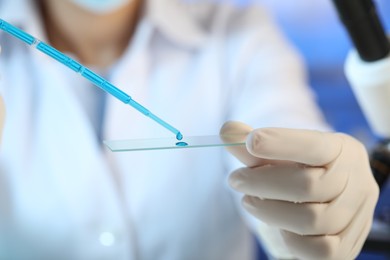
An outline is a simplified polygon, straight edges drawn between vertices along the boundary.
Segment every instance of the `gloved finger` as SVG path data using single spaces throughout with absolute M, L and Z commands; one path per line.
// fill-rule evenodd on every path
M 336 235 L 305 236 L 300 235 L 290 232 L 281 230 L 281 233 L 286 245 L 288 249 L 293 255 L 299 259 L 305 260 L 320 259 L 355 259 L 353 258 L 337 258 L 340 252 L 339 245 L 340 247 L 340 237 Z
M 323 166 L 333 161 L 340 153 L 342 146 L 342 138 L 338 135 L 331 133 L 327 133 L 311 130 L 290 129 L 280 128 L 262 128 L 252 131 L 249 135 L 247 141 L 247 148 L 250 154 L 256 157 L 274 160 L 284 160 L 291 161 L 313 166 Z
M 290 252 L 300 259 L 355 259 L 361 250 L 362 247 L 369 232 L 372 222 L 372 216 L 367 217 L 367 209 L 362 209 L 352 221 L 348 227 L 338 234 L 334 235 L 304 236 L 284 230 L 281 231 L 282 236 Z
M 239 122 L 227 121 L 222 127 L 220 131 L 220 135 L 222 140 L 226 142 L 246 142 L 247 136 L 254 129 L 249 126 L 243 123 Z M 226 149 L 239 160 L 247 166 L 250 167 L 258 166 L 271 163 L 271 161 L 259 158 L 254 156 L 250 154 L 245 146 L 227 146 Z
M 339 174 L 337 182 L 330 176 L 327 176 L 327 169 L 322 167 L 305 167 L 301 165 L 266 165 L 261 167 L 251 168 L 242 168 L 238 169 L 231 174 L 229 178 L 229 183 L 232 188 L 247 195 L 254 196 L 265 199 L 299 202 L 329 202 L 340 194 L 345 186 L 346 174 Z
M 249 196 L 245 196 L 243 200 L 244 207 L 253 215 L 265 223 L 271 226 L 275 226 L 281 229 L 296 233 L 302 235 L 310 235 L 337 234 L 346 228 L 356 213 L 357 209 L 360 205 L 353 205 L 352 208 L 345 207 L 345 208 L 335 207 L 335 205 L 331 203 L 295 203 L 283 201 L 271 200 L 262 200 L 258 198 Z
M 304 236 L 284 230 L 281 233 L 283 238 L 291 253 L 292 253 L 300 259 L 355 259 L 359 253 L 371 228 L 373 218 L 372 213 L 377 201 L 379 193 L 379 189 L 374 189 L 366 196 L 362 205 L 356 212 L 356 213 L 344 230 L 334 235 L 310 236 Z M 328 219 L 331 225 L 334 218 Z M 341 212 L 336 217 L 342 216 Z

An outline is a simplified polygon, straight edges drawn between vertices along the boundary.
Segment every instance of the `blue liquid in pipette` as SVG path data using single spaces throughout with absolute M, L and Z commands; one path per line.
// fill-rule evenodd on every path
M 0 29 L 6 32 L 31 46 L 35 47 L 36 49 L 58 61 L 74 71 L 78 73 L 98 87 L 107 92 L 121 101 L 126 104 L 128 104 L 146 116 L 150 118 L 168 130 L 175 134 L 177 140 L 182 140 L 183 136 L 178 130 L 163 120 L 152 113 L 143 106 L 134 100 L 127 94 L 103 78 L 86 67 L 57 50 L 51 46 L 39 40 L 27 33 L 1 19 L 0 20 Z

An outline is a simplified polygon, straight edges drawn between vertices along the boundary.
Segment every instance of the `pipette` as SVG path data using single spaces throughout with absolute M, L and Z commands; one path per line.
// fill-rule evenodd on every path
M 44 42 L 36 38 L 16 27 L 1 19 L 0 20 L 0 29 L 31 46 L 61 63 L 74 71 L 78 73 L 95 85 L 118 99 L 124 103 L 128 104 L 146 116 L 150 118 L 162 126 L 176 135 L 176 139 L 181 140 L 183 136 L 180 131 L 175 128 L 151 112 L 149 110 L 133 99 L 127 94 L 97 74 L 78 62 Z

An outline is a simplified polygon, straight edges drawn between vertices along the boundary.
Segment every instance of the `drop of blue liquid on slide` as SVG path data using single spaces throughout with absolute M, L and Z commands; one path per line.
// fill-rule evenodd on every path
M 177 146 L 183 147 L 188 146 L 188 143 L 184 142 L 177 142 L 176 145 Z
M 179 131 L 176 136 L 177 141 L 178 140 L 182 140 L 183 138 L 183 136 Z

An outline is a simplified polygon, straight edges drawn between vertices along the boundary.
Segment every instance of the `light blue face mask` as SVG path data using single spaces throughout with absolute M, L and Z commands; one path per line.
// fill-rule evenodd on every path
M 88 11 L 95 13 L 102 14 L 109 13 L 121 8 L 122 7 L 127 4 L 134 0 L 72 0 L 74 3 Z

